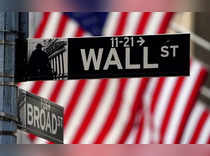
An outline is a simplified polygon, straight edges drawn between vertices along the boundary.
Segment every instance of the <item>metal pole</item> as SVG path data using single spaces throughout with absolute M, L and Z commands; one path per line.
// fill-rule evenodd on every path
M 14 83 L 15 65 L 15 40 L 17 35 L 18 27 L 18 18 L 17 13 L 5 12 L 1 12 L 0 15 L 0 76 L 0 129 L 0 144 L 15 144 L 16 142 L 16 138 L 15 133 L 17 129 L 17 126 L 15 121 L 17 120 L 17 116 L 16 95 L 16 88 Z
M 0 12 L 0 144 L 16 144 L 16 136 L 15 134 L 17 130 L 17 120 L 18 111 L 17 113 L 16 94 L 17 89 L 14 82 L 15 80 L 15 40 L 16 40 L 18 36 L 20 31 L 20 23 L 22 23 L 22 21 L 20 21 L 20 13 L 14 12 Z

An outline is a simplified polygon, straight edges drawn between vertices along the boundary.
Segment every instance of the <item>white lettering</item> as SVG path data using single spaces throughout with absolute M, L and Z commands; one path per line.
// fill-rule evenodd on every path
M 85 71 L 89 70 L 91 61 L 92 59 L 95 70 L 99 70 L 101 62 L 103 52 L 103 48 L 99 48 L 97 59 L 96 56 L 95 51 L 94 49 L 90 49 L 89 54 L 87 59 L 86 51 L 85 49 L 81 49 L 82 60 L 83 62 L 84 70 L 87 70 Z
M 34 126 L 38 128 L 40 127 L 39 124 L 39 108 L 35 106 L 34 107 Z
M 126 69 L 140 69 L 140 67 L 141 69 L 140 64 L 130 64 L 130 48 L 126 48 L 126 55 L 125 59 L 126 57 L 125 63 L 126 61 Z
M 58 127 L 57 122 L 57 118 L 55 114 L 52 114 L 52 134 L 56 134 L 57 132 L 57 125 Z
M 161 56 L 162 57 L 168 57 L 169 55 L 168 46 L 164 46 L 162 47 L 161 48 L 161 53 L 162 51 Z
M 109 66 L 112 65 L 116 65 L 118 69 L 123 69 L 123 68 L 120 61 L 119 57 L 115 48 L 111 48 L 109 53 L 108 57 L 104 66 L 104 70 L 108 70 Z M 114 60 L 111 59 L 114 58 Z
M 50 113 L 51 112 L 47 112 L 47 121 L 45 131 L 48 131 L 49 128 L 49 132 L 52 133 L 51 126 Z
M 157 68 L 160 66 L 157 64 L 149 64 L 148 61 L 148 47 L 144 47 L 143 54 L 144 52 L 144 59 L 143 63 L 144 61 L 143 65 L 145 69 Z
M 33 108 L 31 104 L 27 104 L 27 124 L 32 126 L 33 124 Z
M 179 45 L 174 45 L 169 47 L 173 49 L 173 57 L 176 57 L 176 49 L 179 48 Z
M 42 109 L 41 108 L 40 115 L 40 124 L 41 130 L 45 131 L 43 130 L 45 130 L 46 122 L 46 118 L 45 111 Z

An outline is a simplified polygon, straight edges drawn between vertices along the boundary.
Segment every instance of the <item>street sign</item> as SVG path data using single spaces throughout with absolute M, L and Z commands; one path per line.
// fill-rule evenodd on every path
M 45 139 L 53 142 L 56 143 L 62 144 L 63 142 L 63 114 L 64 110 L 63 107 L 53 103 L 46 99 L 37 96 L 25 91 L 21 89 L 18 89 L 17 94 L 18 92 L 17 99 L 19 114 L 19 127 L 29 133 L 31 133 Z
M 189 76 L 190 60 L 190 34 L 169 34 L 167 35 L 155 35 L 133 36 L 96 37 L 60 39 L 28 39 L 26 46 L 28 46 L 26 52 L 19 52 L 17 49 L 17 65 L 16 75 L 16 81 L 43 80 L 91 79 L 104 78 L 139 77 L 182 76 Z M 22 53 L 22 56 L 18 55 Z

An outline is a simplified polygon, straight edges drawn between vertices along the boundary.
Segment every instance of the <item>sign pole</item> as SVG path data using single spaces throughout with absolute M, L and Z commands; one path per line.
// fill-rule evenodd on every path
M 21 23 L 20 18 L 20 13 L 14 12 L 0 12 L 0 144 L 16 144 L 16 135 L 15 135 L 17 128 L 17 123 L 18 119 L 17 116 L 16 91 L 17 90 L 16 86 L 14 82 L 15 68 L 15 41 L 17 38 L 19 34 L 19 28 Z

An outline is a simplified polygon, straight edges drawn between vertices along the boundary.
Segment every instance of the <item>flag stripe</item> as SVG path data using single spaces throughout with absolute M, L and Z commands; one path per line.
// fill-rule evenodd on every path
M 45 30 L 46 25 L 49 19 L 50 13 L 49 12 L 45 12 L 44 14 L 43 12 L 43 17 L 41 22 L 40 25 L 39 25 L 37 30 L 34 36 L 34 38 L 41 38 L 43 34 L 43 33 Z
M 49 99 L 49 100 L 56 103 L 57 100 L 61 91 L 62 87 L 64 86 L 65 82 L 64 80 L 59 80 L 61 81 L 57 81 L 53 91 L 52 90 L 51 95 Z
M 153 34 L 157 34 L 160 26 L 161 26 L 163 19 L 163 18 L 165 14 L 164 12 L 152 12 L 150 17 L 148 21 L 148 24 L 145 30 L 144 34 L 151 34 L 149 35 Z
M 126 29 L 124 33 L 124 35 L 131 35 L 136 34 L 138 26 L 138 23 L 140 20 L 143 13 L 137 12 L 132 12 L 128 14 L 128 17 Z M 138 18 L 139 20 L 137 20 Z
M 65 114 L 64 115 L 64 129 L 67 125 L 68 120 L 71 118 L 71 115 L 81 95 L 81 93 L 83 90 L 87 82 L 86 80 L 81 80 L 77 85 L 73 93 L 72 99 L 69 100 L 69 104 L 67 105 Z
M 209 115 L 207 111 L 205 110 L 202 114 L 199 121 L 198 122 L 197 127 L 195 129 L 194 135 L 193 136 L 191 140 L 190 139 L 190 144 L 195 144 L 196 143 L 198 139 L 203 126 L 204 126 L 204 124 L 207 120 L 208 119 L 208 115 Z
M 153 96 L 151 106 L 151 111 L 153 114 L 156 108 L 158 99 L 164 84 L 165 78 L 160 78 L 158 82 L 153 95 L 151 96 Z
M 116 142 L 120 139 L 121 135 L 119 132 L 121 132 L 121 134 L 126 127 L 129 120 L 130 116 L 132 112 L 132 107 L 133 109 L 134 103 L 135 95 L 138 89 L 138 82 L 141 82 L 141 80 L 137 79 L 128 79 L 127 82 L 127 84 L 124 90 L 126 90 L 122 93 L 124 94 L 119 112 L 117 115 L 112 127 L 109 132 L 109 133 L 106 138 L 104 142 L 105 143 L 113 142 L 114 143 L 118 143 Z
M 187 121 L 190 113 L 195 103 L 196 98 L 197 98 L 200 87 L 202 84 L 204 80 L 205 74 L 206 76 L 206 71 L 205 69 L 201 69 L 201 70 L 197 79 L 194 86 L 192 91 L 189 97 L 186 108 L 185 109 L 184 114 L 183 114 L 181 122 L 180 122 L 176 137 L 174 143 L 180 143 L 181 137 L 185 127 Z
M 201 133 L 200 131 L 199 137 L 196 143 L 201 144 L 205 144 L 209 142 L 207 142 L 210 135 L 210 112 L 208 118 L 206 122 L 202 128 Z
M 110 112 L 104 125 L 103 126 L 102 131 L 100 131 L 99 135 L 94 143 L 98 144 L 101 143 L 102 143 L 110 129 L 117 115 L 117 114 L 119 111 L 121 104 L 123 96 L 123 93 L 127 83 L 127 79 L 120 79 L 120 84 L 118 89 L 117 94 L 112 107 L 111 112 Z
M 97 89 L 96 90 L 95 94 L 90 105 L 89 109 L 84 117 L 83 121 L 80 126 L 80 127 L 77 132 L 74 139 L 73 139 L 72 143 L 75 144 L 79 143 L 81 139 L 81 138 L 84 134 L 88 127 L 92 119 L 93 118 L 98 106 L 99 106 L 101 100 L 103 96 L 107 86 L 108 81 L 109 80 L 105 79 L 101 81 L 100 82 Z
M 116 95 L 117 94 L 117 90 L 119 83 L 118 79 L 113 79 L 109 81 L 108 81 L 107 85 L 107 89 L 106 89 L 102 99 L 101 98 L 100 107 L 98 107 L 97 111 L 87 131 L 85 135 L 81 141 L 83 143 L 93 143 L 94 139 L 95 141 L 97 134 L 101 131 L 99 131 L 103 125 L 110 111 L 112 105 L 113 99 Z
M 142 110 L 142 100 L 143 94 L 149 81 L 149 79 L 147 78 L 143 78 L 143 80 L 142 78 L 138 84 L 139 85 L 138 90 L 136 93 L 133 106 L 132 109 L 132 111 L 130 115 L 129 120 L 127 124 L 122 132 L 122 136 L 121 136 L 119 141 L 117 142 L 120 144 L 126 143 L 125 142 L 131 131 L 132 127 L 134 124 L 134 122 L 138 112 L 139 112 L 141 108 Z
M 192 111 L 186 126 L 182 139 L 181 140 L 182 145 L 183 144 L 188 144 L 190 141 L 192 137 L 194 132 L 193 130 L 195 129 L 200 117 L 204 111 L 205 109 L 204 105 L 199 102 L 197 103 L 196 104 Z
M 165 33 L 168 28 L 169 22 L 169 20 L 170 22 L 173 16 L 175 14 L 171 12 L 167 12 L 169 13 L 165 13 L 163 18 L 162 21 L 162 22 L 157 33 L 160 34 Z
M 160 130 L 160 143 L 163 143 L 163 139 L 165 135 L 165 132 L 168 126 L 169 120 L 172 112 L 174 108 L 175 103 L 176 105 L 176 100 L 182 85 L 183 85 L 184 78 L 182 77 L 178 78 L 178 79 L 176 83 L 176 85 L 172 93 L 170 101 L 168 105 L 168 107 L 165 113 L 165 116 L 162 122 L 162 126 Z
M 62 15 L 60 19 L 60 20 L 57 31 L 55 35 L 55 37 L 62 37 L 65 31 L 66 25 L 67 27 L 67 22 L 69 21 L 68 17 L 66 15 Z
M 208 144 L 210 144 L 210 136 L 209 134 L 209 139 L 207 143 Z
M 143 34 L 145 30 L 147 24 L 149 20 L 151 13 L 149 12 L 145 12 L 142 16 L 141 18 L 140 16 L 140 18 L 137 31 L 136 34 Z
M 140 121 L 137 134 L 135 142 L 137 144 L 141 142 L 139 141 L 143 139 L 140 138 L 142 138 L 144 127 L 144 121 L 145 123 L 144 115 L 142 115 L 142 118 L 141 116 Z
M 128 13 L 127 12 L 123 12 L 122 14 L 121 12 L 121 16 L 119 21 L 117 31 L 116 29 L 115 35 L 122 35 L 125 29 L 126 23 L 128 17 Z

